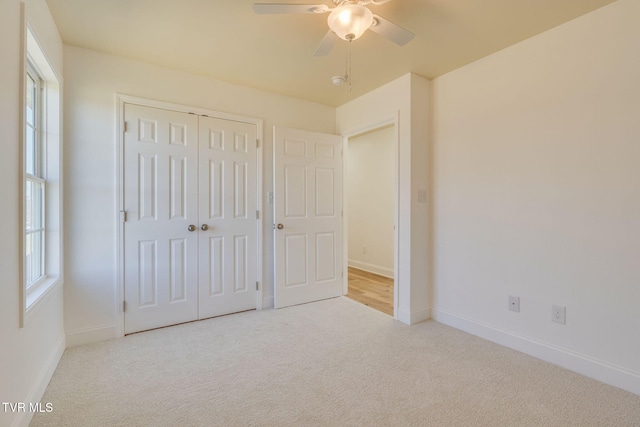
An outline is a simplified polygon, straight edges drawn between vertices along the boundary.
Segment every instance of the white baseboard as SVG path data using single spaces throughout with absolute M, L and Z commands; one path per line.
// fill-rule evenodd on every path
M 423 309 L 411 311 L 407 311 L 399 308 L 396 317 L 398 321 L 408 325 L 412 325 L 426 320 L 431 318 L 431 310 L 427 308 L 423 308 Z
M 369 272 L 382 276 L 393 279 L 394 277 L 394 271 L 395 270 L 368 263 L 350 259 L 348 261 L 348 266 L 361 270 Z
M 433 309 L 433 319 L 444 324 L 521 352 L 610 385 L 626 390 L 632 393 L 640 395 L 640 373 L 567 349 L 529 337 L 521 335 L 453 313 L 438 309 Z
M 110 340 L 118 337 L 118 327 L 115 325 L 102 325 L 100 326 L 76 330 L 66 332 L 66 338 L 67 348 L 73 347 L 81 345 Z
M 44 407 L 45 402 L 41 402 L 41 400 L 48 385 L 57 367 L 66 347 L 65 342 L 65 337 L 62 336 L 51 352 L 37 378 L 34 385 L 29 392 L 24 402 L 31 403 L 36 403 L 40 401 Z M 18 412 L 18 414 L 11 425 L 14 427 L 28 427 L 35 413 L 27 410 L 26 412 Z

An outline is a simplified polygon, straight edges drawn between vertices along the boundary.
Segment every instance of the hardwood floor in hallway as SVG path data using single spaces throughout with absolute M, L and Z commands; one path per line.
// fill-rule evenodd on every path
M 393 317 L 394 305 L 394 279 L 357 269 L 352 267 L 348 267 L 348 292 L 347 297 L 353 300 L 373 308 Z

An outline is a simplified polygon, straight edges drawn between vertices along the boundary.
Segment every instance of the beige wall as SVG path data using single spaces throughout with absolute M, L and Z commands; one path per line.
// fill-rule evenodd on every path
M 348 195 L 348 261 L 350 266 L 394 278 L 394 225 L 395 203 L 394 196 L 395 172 L 395 126 L 386 127 L 348 138 L 348 162 L 347 169 Z
M 433 83 L 434 106 L 435 260 L 434 310 L 435 318 L 628 389 L 640 394 L 640 317 L 638 307 L 640 299 L 640 75 L 640 1 L 622 0 L 436 79 Z M 551 305 L 566 306 L 566 325 L 551 323 Z M 507 295 L 520 296 L 521 313 L 507 311 Z
M 19 114 L 21 91 L 20 87 L 21 71 L 21 35 L 20 0 L 3 0 L 0 4 L 0 91 L 0 132 L 2 139 L 3 154 L 0 158 L 0 174 L 2 182 L 0 189 L 0 198 L 3 202 L 3 207 L 0 211 L 0 240 L 4 243 L 0 260 L 0 370 L 0 402 L 39 402 L 43 392 L 65 347 L 63 324 L 62 288 L 58 287 L 40 302 L 24 327 L 20 329 L 19 260 L 21 255 L 17 249 L 22 235 L 19 217 L 19 187 L 21 183 L 18 166 L 21 161 L 22 144 L 20 137 L 21 118 Z M 27 0 L 26 5 L 26 14 L 29 25 L 58 76 L 62 77 L 62 44 L 48 9 L 44 0 Z M 0 410 L 0 426 L 27 426 L 33 413 L 13 413 Z

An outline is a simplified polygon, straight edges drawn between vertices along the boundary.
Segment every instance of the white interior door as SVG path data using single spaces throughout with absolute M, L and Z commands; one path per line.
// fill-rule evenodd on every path
M 256 125 L 207 117 L 200 117 L 199 173 L 200 177 L 199 238 L 200 265 L 199 270 L 199 306 L 200 318 L 209 317 L 256 308 L 257 294 L 257 228 L 256 224 L 257 202 L 257 174 L 256 170 L 257 152 L 257 130 Z
M 277 308 L 335 297 L 342 295 L 343 252 L 342 220 L 342 140 L 340 136 L 323 134 L 286 128 L 274 127 L 274 186 L 275 256 L 275 307 Z
M 124 227 L 125 275 L 125 334 L 193 320 L 197 318 L 198 304 L 197 285 L 198 247 L 198 233 L 188 231 L 189 224 L 197 224 L 197 167 L 198 145 L 198 117 L 189 114 L 127 104 L 124 110 L 126 126 L 124 134 L 124 205 L 128 215 Z
M 125 334 L 256 308 L 257 303 L 258 251 L 257 193 L 259 180 L 257 174 L 257 125 L 131 104 L 124 104 L 125 125 L 123 173 L 124 189 L 123 206 L 127 213 L 124 225 L 124 256 Z

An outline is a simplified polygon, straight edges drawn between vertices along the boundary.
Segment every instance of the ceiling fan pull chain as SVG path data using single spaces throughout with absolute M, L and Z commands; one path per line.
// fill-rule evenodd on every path
M 352 50 L 352 40 L 349 40 L 348 51 L 348 64 L 347 77 L 349 84 L 349 92 L 351 92 L 352 86 L 352 80 L 351 76 L 352 72 L 351 68 L 352 58 L 351 54 Z

